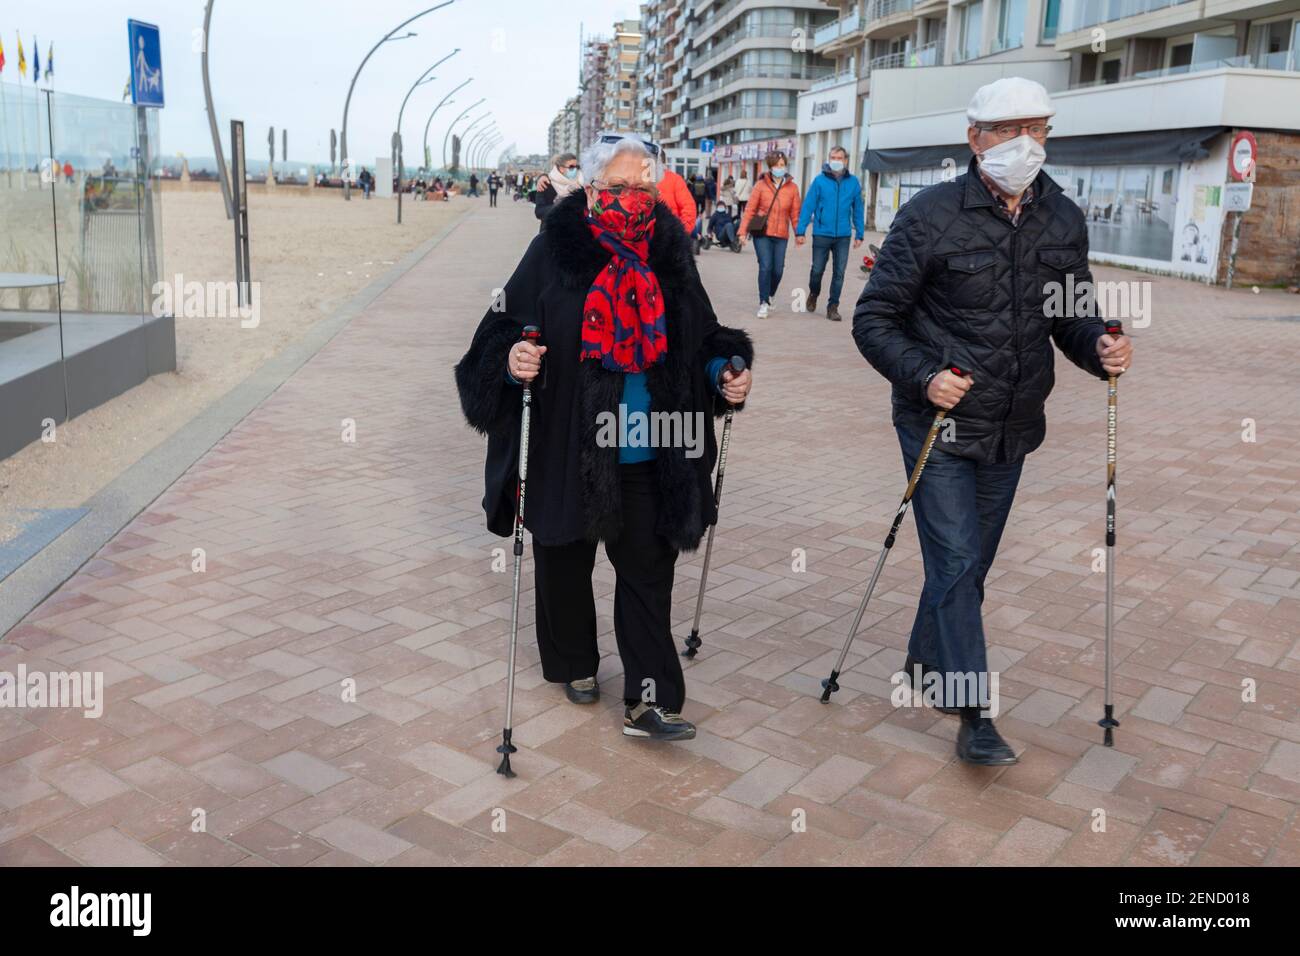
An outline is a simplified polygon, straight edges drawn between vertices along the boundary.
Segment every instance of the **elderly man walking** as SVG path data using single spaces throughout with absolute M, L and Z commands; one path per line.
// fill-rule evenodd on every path
M 981 609 L 985 582 L 1009 514 L 1026 456 L 1045 440 L 1044 406 L 1054 381 L 1052 342 L 1080 369 L 1102 379 L 1128 370 L 1133 349 L 1127 337 L 1106 335 L 1102 320 L 1089 309 L 1053 309 L 1044 304 L 1055 289 L 1092 285 L 1084 214 L 1042 170 L 1053 108 L 1046 90 L 1036 82 L 1012 76 L 979 88 L 968 109 L 968 143 L 974 156 L 963 176 L 925 188 L 899 209 L 853 317 L 853 335 L 862 354 L 892 385 L 893 420 L 909 474 L 937 409 L 948 409 L 947 422 L 914 493 L 913 503 L 926 578 L 911 634 L 905 667 L 916 688 L 927 685 L 943 711 L 961 713 L 956 755 L 973 765 L 1015 764 L 1018 758 L 995 728 Z
M 826 319 L 840 322 L 839 303 L 847 265 L 850 241 L 855 249 L 861 245 L 864 234 L 864 209 L 861 182 L 847 169 L 848 153 L 842 146 L 830 149 L 829 160 L 823 167 L 821 174 L 814 178 L 804 199 L 796 232 L 802 237 L 811 222 L 813 229 L 813 252 L 806 309 L 810 313 L 815 313 L 828 258 L 833 259 L 832 276 L 826 310 Z

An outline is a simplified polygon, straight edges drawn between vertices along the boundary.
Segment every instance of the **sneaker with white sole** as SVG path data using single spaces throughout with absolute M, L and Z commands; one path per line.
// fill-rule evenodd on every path
M 762 319 L 767 318 L 769 314 L 769 304 L 765 302 L 761 303 L 757 311 L 757 318 Z
M 678 714 L 667 710 L 661 706 L 640 703 L 633 707 L 626 707 L 623 731 L 623 736 L 669 741 L 694 739 L 696 735 L 696 727 Z

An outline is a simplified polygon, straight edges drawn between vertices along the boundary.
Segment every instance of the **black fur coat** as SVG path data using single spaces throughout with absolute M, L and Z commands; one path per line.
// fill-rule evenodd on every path
M 616 539 L 622 527 L 618 448 L 597 445 L 600 412 L 618 413 L 624 377 L 591 361 L 579 362 L 582 309 L 593 278 L 611 257 L 589 234 L 584 191 L 558 202 L 548 217 L 546 230 L 534 239 L 502 293 L 484 317 L 454 374 L 467 423 L 488 437 L 484 506 L 489 530 L 506 537 L 513 529 L 520 433 L 521 389 L 507 380 L 506 355 L 526 325 L 540 326 L 546 351 L 541 376 L 534 382 L 525 523 L 537 542 L 546 545 Z M 747 333 L 719 325 L 699 277 L 685 230 L 664 204 L 658 204 L 649 262 L 661 285 L 667 316 L 668 352 L 663 360 L 645 373 L 652 411 L 704 412 L 704 454 L 691 459 L 683 447 L 658 448 L 655 463 L 661 495 L 657 530 L 678 550 L 694 550 L 716 515 L 710 478 L 717 451 L 713 420 L 727 409 L 707 378 L 706 365 L 712 358 L 739 355 L 752 367 L 753 349 Z

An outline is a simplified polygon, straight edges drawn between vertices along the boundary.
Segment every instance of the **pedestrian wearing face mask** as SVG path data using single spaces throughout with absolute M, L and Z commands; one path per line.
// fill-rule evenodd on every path
M 752 235 L 758 266 L 759 319 L 767 318 L 782 277 L 790 229 L 797 224 L 800 214 L 800 199 L 798 187 L 787 174 L 787 160 L 783 152 L 775 151 L 768 154 L 765 161 L 768 170 L 756 182 L 741 221 L 738 238 L 742 246 Z M 803 236 L 796 236 L 796 245 L 803 246 Z
M 661 149 L 633 135 L 606 133 L 582 155 L 586 187 L 557 202 L 492 308 L 487 311 L 455 375 L 467 422 L 488 437 L 485 506 L 488 528 L 502 537 L 513 533 L 521 413 L 520 384 L 532 383 L 532 405 L 525 518 L 533 543 L 537 639 L 544 679 L 564 685 L 567 698 L 578 705 L 599 700 L 596 608 L 591 579 L 600 540 L 615 570 L 614 631 L 624 676 L 615 683 L 625 706 L 624 736 L 668 740 L 694 738 L 695 728 L 681 716 L 686 693 L 680 659 L 671 630 L 672 586 L 678 552 L 694 550 L 717 515 L 710 476 L 717 454 L 713 420 L 744 401 L 750 389 L 753 349 L 744 331 L 720 326 L 701 283 L 683 225 L 658 198 Z M 521 330 L 530 324 L 541 328 L 540 344 L 521 341 Z M 738 374 L 726 367 L 732 355 L 745 359 L 746 370 Z M 648 415 L 671 415 L 656 426 Z M 651 445 L 651 434 L 671 439 Z
M 549 175 L 539 176 L 535 196 L 535 217 L 542 222 L 541 228 L 545 228 L 545 220 L 557 201 L 581 189 L 583 185 L 578 157 L 571 153 L 565 153 L 557 156 L 554 161 Z
M 830 150 L 829 159 L 821 174 L 815 177 L 804 199 L 796 233 L 802 238 L 811 222 L 813 229 L 813 253 L 806 310 L 811 314 L 816 311 L 828 257 L 833 259 L 832 277 L 825 317 L 833 322 L 842 320 L 838 309 L 848 258 L 850 240 L 854 249 L 860 247 L 864 236 L 864 209 L 860 181 L 847 170 L 848 152 L 838 145 Z
M 961 714 L 956 755 L 971 764 L 1004 765 L 1018 760 L 991 720 L 986 639 L 981 612 L 986 577 L 995 557 L 1027 455 L 1041 445 L 1046 435 L 1045 403 L 1054 383 L 1054 344 L 1080 369 L 1102 380 L 1129 369 L 1133 349 L 1127 337 L 1105 335 L 1101 316 L 1044 308 L 1053 289 L 1091 283 L 1086 224 L 1081 210 L 1042 169 L 1054 109 L 1043 86 L 1015 76 L 979 88 L 969 105 L 967 137 L 973 156 L 965 174 L 922 190 L 899 209 L 854 312 L 853 333 L 861 353 L 893 386 L 893 420 L 909 475 L 937 408 L 947 410 L 946 434 L 936 442 L 912 501 L 926 576 L 910 638 L 905 669 L 917 690 L 937 679 L 944 711 Z

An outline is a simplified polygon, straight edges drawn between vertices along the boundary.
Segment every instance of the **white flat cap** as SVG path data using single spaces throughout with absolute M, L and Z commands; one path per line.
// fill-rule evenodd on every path
M 1053 116 L 1055 112 L 1046 89 L 1038 82 L 1023 77 L 1004 77 L 979 88 L 974 95 L 967 110 L 967 116 L 970 124 Z

